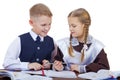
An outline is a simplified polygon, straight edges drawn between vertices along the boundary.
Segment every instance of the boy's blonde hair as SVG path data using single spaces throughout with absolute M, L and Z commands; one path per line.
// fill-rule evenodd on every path
M 34 5 L 30 8 L 29 12 L 30 10 L 30 17 L 37 17 L 43 15 L 50 17 L 52 16 L 52 13 L 49 8 L 45 5 L 41 3 L 39 3 Z

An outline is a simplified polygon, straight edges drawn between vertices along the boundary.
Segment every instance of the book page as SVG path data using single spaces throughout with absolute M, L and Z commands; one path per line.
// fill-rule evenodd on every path
M 30 77 L 32 75 L 20 72 L 10 71 L 6 70 L 2 70 L 1 72 L 0 70 L 0 75 L 6 77 L 8 77 L 12 80 L 22 80 L 22 78 Z
M 111 75 L 115 78 L 120 77 L 120 71 L 111 71 Z
M 45 76 L 35 75 L 31 75 L 26 73 L 20 72 L 21 73 L 16 73 L 15 80 L 51 80 L 53 79 Z
M 27 71 L 20 71 L 24 73 L 33 74 L 42 75 L 42 70 L 36 71 L 35 71 L 27 70 L 29 71 L 25 70 Z M 45 74 L 47 70 L 44 70 Z
M 13 72 L 5 70 L 0 70 L 0 76 L 7 77 L 8 77 L 12 80 L 14 80 L 14 76 Z
M 70 71 L 59 71 L 49 70 L 45 73 L 46 75 L 46 76 L 50 77 L 54 77 L 67 78 L 77 78 L 76 74 L 74 72 Z
M 104 79 L 111 78 L 114 76 L 112 72 L 108 70 L 107 70 L 102 69 L 97 72 L 98 73 L 93 72 L 89 72 L 81 74 L 78 75 L 78 77 L 87 79 L 98 80 Z
M 50 77 L 55 77 L 68 78 L 76 78 L 77 77 L 75 73 L 71 71 L 60 71 L 48 70 L 44 70 L 45 76 Z M 40 71 L 22 71 L 22 72 L 30 74 L 37 74 L 41 75 L 42 73 L 41 69 Z
M 38 72 L 34 71 L 26 71 L 26 74 L 24 71 L 18 72 L 5 70 L 0 70 L 0 75 L 6 77 L 8 77 L 12 80 L 51 80 L 53 79 L 45 76 L 35 75 L 28 74 L 29 72 L 33 74 L 41 74 L 41 71 L 36 71 Z

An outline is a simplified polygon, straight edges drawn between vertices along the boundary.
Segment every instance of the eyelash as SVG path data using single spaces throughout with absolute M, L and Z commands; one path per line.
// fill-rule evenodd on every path
M 43 24 L 40 26 L 44 26 L 43 27 L 47 25 L 47 24 Z M 50 26 L 52 24 L 48 24 Z
M 71 26 L 75 28 L 77 26 Z
M 77 27 L 72 25 L 69 27 L 75 27 L 73 28 Z

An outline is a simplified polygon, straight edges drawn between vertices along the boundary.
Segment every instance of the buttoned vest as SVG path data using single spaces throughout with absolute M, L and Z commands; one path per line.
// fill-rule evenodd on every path
M 21 45 L 21 49 L 20 56 L 19 57 L 22 62 L 35 62 L 42 63 L 42 60 L 45 59 L 50 61 L 51 60 L 51 56 L 52 52 L 54 49 L 54 43 L 52 38 L 48 36 L 44 37 L 44 41 L 40 42 L 39 44 L 35 42 L 29 33 L 24 34 L 19 36 L 20 37 Z

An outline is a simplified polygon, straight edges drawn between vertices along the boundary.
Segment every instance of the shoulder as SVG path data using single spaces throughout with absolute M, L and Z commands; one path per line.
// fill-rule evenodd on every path
M 46 36 L 45 37 L 45 38 L 54 39 L 50 36 L 48 35 Z
M 28 31 L 27 33 L 22 33 L 24 34 L 19 35 L 19 37 L 26 36 L 30 35 Z
M 50 41 L 48 40 L 53 41 L 54 41 L 52 37 L 47 35 L 47 36 L 44 37 L 45 40 Z
M 67 37 L 65 38 L 63 38 L 56 41 L 56 44 L 59 45 L 66 45 L 64 44 L 69 45 L 69 38 Z
M 93 43 L 95 47 L 100 49 L 101 48 L 102 50 L 105 46 L 100 40 L 93 38 L 92 40 L 92 44 Z

